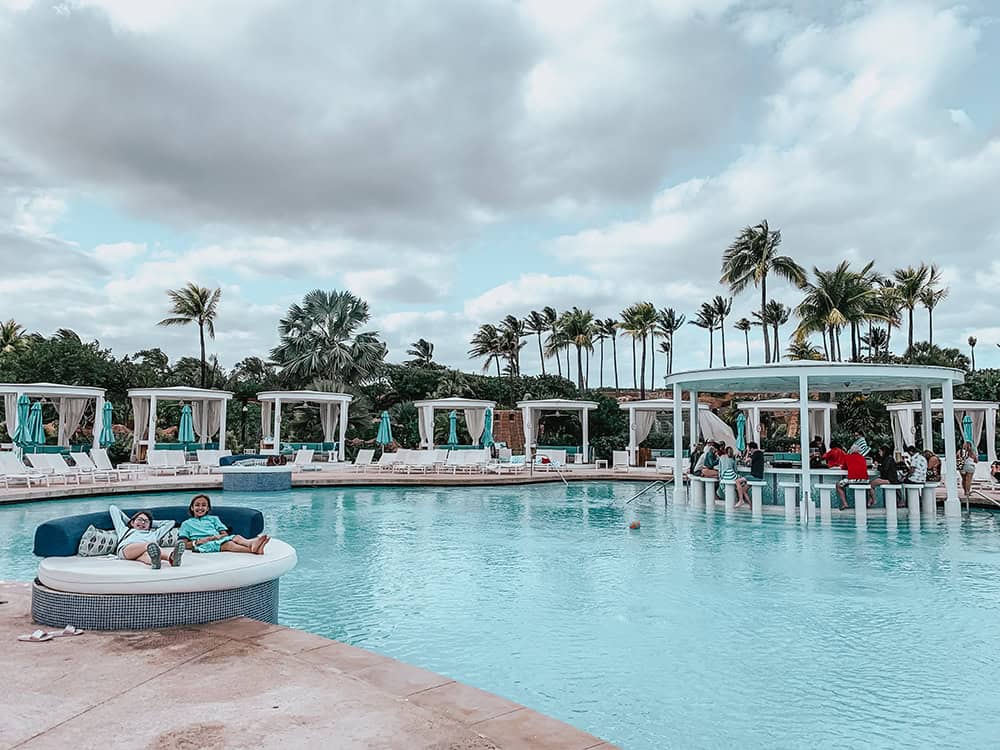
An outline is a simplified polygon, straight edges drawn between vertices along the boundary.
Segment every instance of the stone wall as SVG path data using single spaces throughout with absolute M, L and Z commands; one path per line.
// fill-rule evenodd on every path
M 504 442 L 516 454 L 521 454 L 524 450 L 523 414 L 519 409 L 507 410 L 495 409 L 494 414 L 493 434 L 495 442 Z

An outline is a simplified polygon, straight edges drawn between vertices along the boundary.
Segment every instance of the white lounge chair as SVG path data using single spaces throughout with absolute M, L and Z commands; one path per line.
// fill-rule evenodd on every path
M 314 449 L 300 449 L 296 451 L 293 462 L 291 464 L 293 471 L 301 471 L 318 470 L 322 467 L 317 466 L 314 469 L 311 465 L 313 461 L 314 453 Z
M 488 465 L 488 470 L 499 474 L 518 474 L 524 471 L 528 467 L 526 455 L 510 455 L 505 458 L 501 458 L 493 462 Z
M 373 465 L 375 450 L 373 449 L 360 449 L 351 466 L 351 469 L 356 472 L 364 472 Z
M 83 471 L 87 472 L 95 483 L 102 479 L 109 482 L 113 479 L 121 479 L 120 474 L 114 470 L 102 470 L 97 467 L 89 455 L 86 452 L 72 453 L 72 455 L 75 465 Z
M 75 484 L 80 484 L 81 480 L 82 472 L 74 470 L 66 464 L 61 455 L 40 453 L 36 454 L 29 454 L 27 458 L 35 469 L 46 474 L 51 478 L 59 477 L 63 479 L 63 483 L 69 485 L 71 478 Z
M 670 458 L 661 456 L 656 458 L 655 470 L 659 473 L 665 473 L 673 475 L 674 467 L 674 461 Z
M 112 471 L 117 472 L 120 478 L 133 478 L 138 479 L 143 475 L 144 471 L 139 465 L 134 465 L 127 468 L 113 466 L 105 448 L 92 448 L 90 452 L 90 456 L 97 469 L 103 471 Z
M 612 451 L 612 471 L 622 471 L 627 472 L 631 469 L 628 451 Z
M 184 453 L 179 451 L 164 451 L 150 450 L 147 454 L 147 462 L 149 469 L 152 473 L 160 475 L 165 474 L 176 475 L 182 473 L 189 473 L 190 470 L 187 464 Z
M 997 487 L 991 472 L 991 464 L 987 461 L 978 461 L 976 466 L 972 481 L 972 486 L 979 489 L 996 489 Z
M 402 473 L 425 473 L 434 468 L 435 462 L 435 450 L 418 450 L 416 451 L 409 451 L 403 460 L 394 465 L 393 470 Z
M 386 453 L 385 451 L 380 457 L 378 462 L 372 465 L 378 472 L 387 471 L 392 471 L 394 465 L 402 460 L 404 456 L 408 451 L 401 449 L 394 452 Z
M 566 465 L 566 451 L 554 449 L 541 449 L 536 452 L 536 467 L 549 471 L 561 468 Z M 543 458 L 548 459 L 547 463 L 542 461 Z
M 0 456 L 0 474 L 5 488 L 9 488 L 12 482 L 24 483 L 29 489 L 33 483 L 49 485 L 49 479 L 48 474 L 23 464 L 16 454 L 10 451 L 1 451 Z

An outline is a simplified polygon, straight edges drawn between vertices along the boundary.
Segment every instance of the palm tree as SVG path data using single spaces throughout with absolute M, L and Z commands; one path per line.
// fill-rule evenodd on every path
M 668 376 L 670 372 L 672 349 L 672 345 L 671 340 L 667 339 L 660 342 L 659 347 L 659 351 L 665 355 L 665 363 Z
M 640 398 L 645 399 L 645 368 L 647 356 L 647 341 L 649 336 L 654 330 L 657 324 L 657 314 L 655 306 L 650 302 L 639 302 L 628 307 L 622 314 L 622 330 L 633 338 L 633 347 L 636 341 L 642 341 L 641 359 L 639 370 L 639 382 Z
M 787 351 L 787 355 L 790 360 L 822 360 L 822 353 L 812 344 L 806 336 L 802 335 L 796 334 L 792 342 Z
M 617 365 L 616 340 L 618 335 L 619 325 L 618 321 L 613 318 L 595 321 L 595 329 L 599 332 L 601 336 L 610 339 L 612 344 L 613 356 L 613 364 L 615 387 L 616 391 L 620 390 L 619 385 L 619 379 Z M 603 373 L 603 337 L 602 339 L 602 372 Z M 602 387 L 603 385 L 603 374 L 602 375 Z
M 371 316 L 368 303 L 347 291 L 326 291 L 315 289 L 306 294 L 301 304 L 292 304 L 285 316 L 278 323 L 280 342 L 272 351 L 272 358 L 282 369 L 283 375 L 307 382 L 318 378 L 346 385 L 355 385 L 370 381 L 378 372 L 382 365 L 387 352 L 385 344 L 379 340 L 377 331 L 358 331 L 362 326 L 369 322 Z
M 749 332 L 752 326 L 750 320 L 744 317 L 738 320 L 734 326 L 735 329 L 743 332 L 745 336 L 746 356 L 746 365 L 749 366 L 750 362 L 749 337 Z
M 780 353 L 779 330 L 780 326 L 788 322 L 791 313 L 791 309 L 779 301 L 773 299 L 768 302 L 765 308 L 765 313 L 767 318 L 767 322 L 772 327 L 774 347 L 773 348 L 773 361 L 780 362 Z
M 915 306 L 920 302 L 921 294 L 926 285 L 930 270 L 924 263 L 919 266 L 915 268 L 911 266 L 904 269 L 896 269 L 893 273 L 902 306 L 909 311 L 908 322 L 908 350 L 913 348 L 913 319 Z
M 975 347 L 977 343 L 977 338 L 974 336 L 969 336 L 967 341 L 970 347 L 971 359 L 971 369 L 974 373 L 976 369 L 975 362 Z
M 583 366 L 583 358 L 582 354 L 584 349 L 593 350 L 592 336 L 594 332 L 593 325 L 593 316 L 591 312 L 582 310 L 575 306 L 571 310 L 564 313 L 560 319 L 560 328 L 567 342 L 576 347 L 577 361 L 577 378 L 578 390 L 582 391 L 584 387 Z
M 887 324 L 886 333 L 885 351 L 887 355 L 890 347 L 892 329 L 901 327 L 901 312 L 903 308 L 903 302 L 899 290 L 891 280 L 884 279 L 877 291 L 877 298 L 874 305 Z
M 525 331 L 536 334 L 541 366 L 541 374 L 545 376 L 545 356 L 542 343 L 542 334 L 548 332 L 551 328 L 550 322 L 544 313 L 536 311 L 531 311 L 524 321 Z
M 731 312 L 733 297 L 726 298 L 717 295 L 710 303 L 714 310 L 718 328 L 721 334 L 721 344 L 723 367 L 727 366 L 725 343 L 725 319 Z
M 184 288 L 177 290 L 168 290 L 167 294 L 171 301 L 171 316 L 160 321 L 159 325 L 164 326 L 185 325 L 196 322 L 199 329 L 200 353 L 200 384 L 202 388 L 206 387 L 206 358 L 205 337 L 206 329 L 211 339 L 215 337 L 214 322 L 217 316 L 217 310 L 221 295 L 221 288 L 211 289 L 188 282 Z
M 868 334 L 861 337 L 862 343 L 867 347 L 868 353 L 868 359 L 872 361 L 884 361 L 888 360 L 888 347 L 889 337 L 887 329 L 879 327 L 874 327 L 869 330 Z
M 689 321 L 691 324 L 702 328 L 708 330 L 710 339 L 710 351 L 709 368 L 713 367 L 714 359 L 714 330 L 718 327 L 718 323 L 714 306 L 706 302 L 702 304 L 694 320 Z
M 496 363 L 497 377 L 501 377 L 500 360 L 503 356 L 503 346 L 500 333 L 493 324 L 482 324 L 470 341 L 471 347 L 467 354 L 472 358 L 486 357 L 483 367 L 484 372 L 488 370 L 491 363 Z
M 657 314 L 656 330 L 658 335 L 666 339 L 669 346 L 666 350 L 660 349 L 667 352 L 667 376 L 672 373 L 673 356 L 674 346 L 674 336 L 677 331 L 681 329 L 686 320 L 684 314 L 679 314 L 672 308 L 663 308 Z
M 770 230 L 766 219 L 758 225 L 745 227 L 724 253 L 722 261 L 722 274 L 720 282 L 728 284 L 732 293 L 737 294 L 745 290 L 751 283 L 761 289 L 761 315 L 767 302 L 767 276 L 772 273 L 801 287 L 805 284 L 806 276 L 804 269 L 789 256 L 776 255 L 781 239 L 780 230 Z M 771 361 L 767 330 L 764 337 L 766 363 Z
M 556 310 L 550 306 L 545 306 L 541 312 L 548 326 L 547 330 L 551 336 L 555 335 L 560 317 Z M 561 367 L 561 360 L 556 355 L 557 368 L 557 372 L 560 377 L 562 376 Z M 544 356 L 552 356 L 547 351 Z
M 933 345 L 933 312 L 935 307 L 944 299 L 948 296 L 949 292 L 948 288 L 938 286 L 941 280 L 941 276 L 940 271 L 936 265 L 931 265 L 929 270 L 927 282 L 920 293 L 920 303 L 928 310 L 928 321 L 929 325 L 928 336 L 928 342 Z
M 522 340 L 526 334 L 524 320 L 512 315 L 508 315 L 500 322 L 499 330 L 504 349 L 504 355 L 508 359 L 509 367 L 512 376 L 520 376 L 520 351 L 524 344 Z
M 411 343 L 410 348 L 406 353 L 415 358 L 410 362 L 417 366 L 425 367 L 433 365 L 434 344 L 420 337 L 416 342 Z
M 636 321 L 632 320 L 633 310 L 634 306 L 624 309 L 620 314 L 620 321 L 618 325 L 619 330 L 631 336 L 632 340 L 633 383 L 633 388 L 638 389 L 637 353 L 636 344 L 636 337 L 631 333 L 636 327 Z
M 5 322 L 0 323 L 0 353 L 5 354 L 11 353 L 21 349 L 27 344 L 28 340 L 24 327 L 13 319 L 10 319 Z
M 804 300 L 796 307 L 795 313 L 801 319 L 794 335 L 807 335 L 813 332 L 821 332 L 829 360 L 842 361 L 840 334 L 844 327 L 850 327 L 852 332 L 864 321 L 884 320 L 884 316 L 876 303 L 879 291 L 867 281 L 873 262 L 866 265 L 859 274 L 851 270 L 847 261 L 843 261 L 832 271 L 821 271 L 817 268 L 812 269 L 816 281 L 806 283 Z

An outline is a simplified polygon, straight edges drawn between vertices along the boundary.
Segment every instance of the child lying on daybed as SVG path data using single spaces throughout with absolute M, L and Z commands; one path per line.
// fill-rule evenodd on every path
M 180 565 L 184 545 L 178 545 L 168 556 L 164 557 L 160 547 L 160 541 L 175 526 L 174 522 L 169 520 L 153 521 L 152 515 L 147 511 L 139 511 L 130 518 L 113 503 L 108 510 L 118 537 L 116 554 L 119 559 L 141 562 L 158 570 L 164 561 L 168 566 Z
M 194 497 L 189 506 L 190 517 L 181 524 L 179 535 L 182 544 L 186 542 L 189 547 L 198 553 L 227 552 L 262 554 L 265 546 L 271 539 L 263 534 L 252 539 L 248 539 L 240 535 L 231 534 L 218 516 L 211 515 L 211 502 L 207 495 L 201 494 Z

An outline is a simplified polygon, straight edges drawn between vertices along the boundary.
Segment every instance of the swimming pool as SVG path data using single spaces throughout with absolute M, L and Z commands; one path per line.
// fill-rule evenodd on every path
M 876 518 L 860 533 L 851 519 L 827 528 L 786 525 L 782 517 L 713 516 L 651 498 L 635 509 L 643 528 L 630 533 L 623 504 L 640 486 L 625 482 L 488 488 L 316 488 L 257 496 L 218 493 L 217 503 L 251 505 L 264 511 L 270 531 L 297 546 L 300 566 L 283 578 L 280 622 L 371 649 L 500 694 L 629 748 L 800 747 L 969 747 L 995 744 L 1000 700 L 993 688 L 1000 680 L 1000 517 L 981 512 L 955 523 L 938 518 L 913 531 L 904 519 L 892 533 Z M 45 519 L 107 507 L 108 498 L 0 507 L 0 579 L 30 580 L 36 564 L 29 551 L 34 527 Z M 128 507 L 187 502 L 189 494 L 118 497 Z

